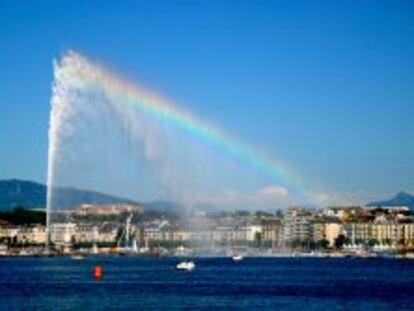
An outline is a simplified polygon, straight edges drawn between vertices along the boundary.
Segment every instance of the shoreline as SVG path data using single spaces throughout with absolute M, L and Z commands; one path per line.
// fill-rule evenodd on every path
M 212 258 L 210 259 L 226 258 L 231 259 L 233 256 L 217 254 L 197 254 L 187 255 L 165 254 L 164 255 L 145 253 L 99 253 L 95 254 L 91 253 L 86 253 L 74 252 L 72 253 L 38 253 L 16 254 L 0 254 L 0 260 L 3 258 L 7 259 L 14 258 L 69 258 L 75 260 L 81 260 L 89 258 L 109 257 L 146 258 L 160 259 L 167 258 L 175 258 L 179 259 L 186 258 L 205 259 Z M 414 260 L 414 253 L 409 253 L 404 255 L 400 254 L 380 254 L 376 253 L 360 254 L 336 253 L 320 253 L 316 254 L 306 253 L 280 253 L 266 254 L 256 253 L 243 255 L 243 259 L 260 259 L 258 258 L 267 259 L 395 259 L 402 260 L 400 259 Z

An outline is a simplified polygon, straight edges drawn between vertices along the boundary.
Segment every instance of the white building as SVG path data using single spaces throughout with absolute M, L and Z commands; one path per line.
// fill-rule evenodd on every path
M 18 229 L 17 236 L 17 240 L 25 243 L 34 244 L 44 244 L 46 241 L 46 227 L 41 225 L 38 225 L 34 226 L 29 226 L 21 227 Z
M 50 239 L 51 241 L 57 244 L 70 244 L 76 235 L 77 227 L 78 226 L 74 223 L 55 223 L 50 226 L 50 233 L 49 231 Z

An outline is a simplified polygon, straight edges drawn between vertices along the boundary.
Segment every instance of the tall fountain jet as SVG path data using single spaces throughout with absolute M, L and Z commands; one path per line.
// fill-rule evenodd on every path
M 68 205 L 62 188 L 69 187 L 95 190 L 106 193 L 119 195 L 143 202 L 154 201 L 171 201 L 187 207 L 217 205 L 222 206 L 240 200 L 237 204 L 259 204 L 261 199 L 256 196 L 270 194 L 269 185 L 282 185 L 287 191 L 272 191 L 282 195 L 293 193 L 304 198 L 304 189 L 282 163 L 248 147 L 223 132 L 159 96 L 123 79 L 77 53 L 69 51 L 59 60 L 55 62 L 50 115 L 47 183 L 47 231 L 49 235 L 52 224 L 70 222 L 70 215 L 67 211 Z M 239 196 L 243 193 L 254 193 L 250 195 Z M 258 189 L 266 189 L 261 192 L 253 192 Z

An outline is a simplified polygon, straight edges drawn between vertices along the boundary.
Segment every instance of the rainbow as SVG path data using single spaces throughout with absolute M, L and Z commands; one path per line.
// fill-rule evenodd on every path
M 112 96 L 122 99 L 122 101 L 142 110 L 155 117 L 160 121 L 165 122 L 185 131 L 194 137 L 213 145 L 229 155 L 236 157 L 272 179 L 286 187 L 301 199 L 301 201 L 308 204 L 312 204 L 311 194 L 304 186 L 302 181 L 294 174 L 279 160 L 273 157 L 269 157 L 264 154 L 253 149 L 215 127 L 197 118 L 187 111 L 180 108 L 176 105 L 165 99 L 161 96 L 147 90 L 142 89 L 131 83 L 108 71 L 102 66 L 96 64 L 85 57 L 73 51 L 68 51 L 61 60 L 61 63 L 70 62 L 76 69 L 75 73 L 78 80 L 82 83 L 95 87 Z

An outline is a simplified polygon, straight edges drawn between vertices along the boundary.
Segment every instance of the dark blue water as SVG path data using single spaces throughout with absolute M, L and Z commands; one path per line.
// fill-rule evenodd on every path
M 317 259 L 247 258 L 238 263 L 234 263 L 227 258 L 196 259 L 197 269 L 191 272 L 174 270 L 178 259 L 170 258 L 157 259 L 126 257 L 98 257 L 77 261 L 66 258 L 30 258 L 0 259 L 0 310 L 109 310 L 114 309 L 155 310 L 199 310 L 225 309 L 244 310 L 260 309 L 285 310 L 414 310 L 414 260 L 374 259 Z M 96 264 L 101 264 L 104 270 L 102 279 L 97 281 L 92 278 L 92 267 Z

